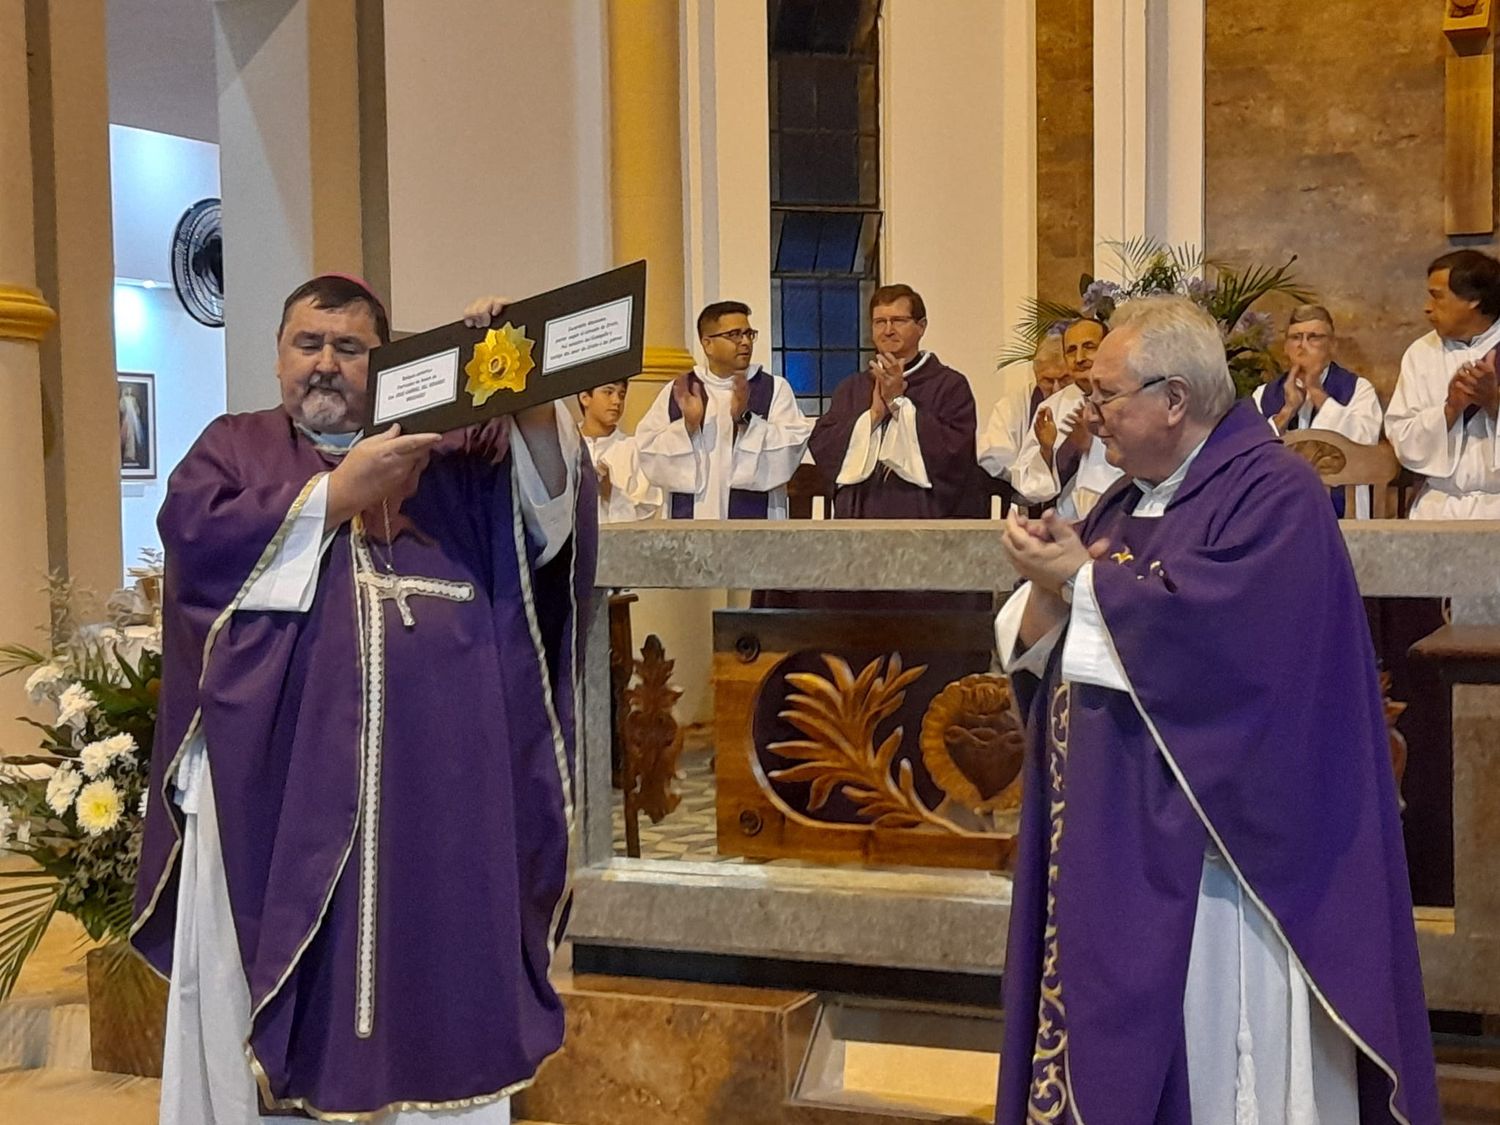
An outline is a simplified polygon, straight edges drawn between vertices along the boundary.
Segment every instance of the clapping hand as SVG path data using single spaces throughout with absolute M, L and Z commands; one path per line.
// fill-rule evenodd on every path
M 1038 409 L 1033 424 L 1033 431 L 1042 450 L 1050 454 L 1055 447 L 1058 433 L 1058 427 L 1050 408 L 1043 406 Z
M 1109 541 L 1101 538 L 1086 548 L 1072 524 L 1050 509 L 1039 519 L 1030 519 L 1014 508 L 1006 518 L 1003 544 L 1008 558 L 1018 573 L 1039 589 L 1053 595 L 1059 595 L 1063 585 L 1087 562 L 1101 557 L 1108 551 Z
M 1086 454 L 1093 442 L 1093 434 L 1087 423 L 1084 412 L 1086 408 L 1084 402 L 1079 402 L 1069 414 L 1067 418 L 1069 429 L 1063 442 L 1082 454 Z
M 706 391 L 701 387 L 693 372 L 685 372 L 674 379 L 672 386 L 673 399 L 690 434 L 697 434 L 702 426 L 706 411 Z
M 907 384 L 903 361 L 891 353 L 881 352 L 867 366 L 872 379 L 872 413 L 876 422 L 883 420 L 889 412 L 891 403 L 906 392 Z
M 748 379 L 743 371 L 735 371 L 732 377 L 733 383 L 731 391 L 730 408 L 731 417 L 737 422 L 749 407 L 749 392 Z
M 1471 371 L 1470 381 L 1472 401 L 1494 419 L 1500 406 L 1500 378 L 1497 378 L 1497 353 L 1493 350 L 1470 365 Z

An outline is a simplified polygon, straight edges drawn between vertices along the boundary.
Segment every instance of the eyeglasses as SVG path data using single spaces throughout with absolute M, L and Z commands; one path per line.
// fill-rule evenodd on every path
M 1121 392 L 1102 399 L 1091 396 L 1084 396 L 1083 401 L 1087 407 L 1095 415 L 1102 418 L 1104 408 L 1122 399 L 1130 397 L 1156 385 L 1166 382 L 1170 376 L 1163 375 L 1150 378 L 1131 390 Z
M 908 316 L 874 318 L 871 323 L 874 330 L 879 331 L 889 328 L 904 328 L 916 322 L 917 318 Z
M 1304 343 L 1310 345 L 1319 345 L 1330 339 L 1330 335 L 1326 333 L 1309 332 L 1305 333 L 1288 334 L 1285 339 L 1289 343 Z
M 759 335 L 758 330 L 751 328 L 737 329 L 711 334 L 706 339 L 726 339 L 737 345 L 744 341 L 754 342 Z

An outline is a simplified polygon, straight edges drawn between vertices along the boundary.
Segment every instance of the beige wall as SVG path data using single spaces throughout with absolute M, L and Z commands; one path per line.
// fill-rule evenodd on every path
M 886 282 L 906 282 L 922 292 L 929 311 L 928 345 L 947 363 L 970 377 L 983 419 L 1003 384 L 996 363 L 1023 299 L 1033 293 L 1036 281 L 1035 4 L 1030 0 L 986 4 L 975 0 L 888 0 L 883 31 L 884 230 L 882 276 Z
M 685 315 L 690 338 L 698 310 L 711 301 L 741 299 L 751 306 L 756 324 L 767 333 L 759 344 L 761 362 L 769 360 L 770 274 L 769 79 L 766 10 L 764 3 L 715 4 L 712 0 L 685 0 L 682 30 L 684 166 L 688 260 Z M 688 346 L 701 363 L 697 339 L 688 339 Z
M 1037 197 L 1038 295 L 1052 301 L 1076 302 L 1080 275 L 1094 272 L 1093 195 L 1093 0 L 1050 0 L 1037 10 Z
M 525 297 L 610 267 L 607 169 L 607 115 L 602 5 L 589 0 L 444 0 L 438 19 L 431 4 L 386 3 L 386 79 L 393 323 L 402 330 L 422 330 L 456 318 L 468 300 L 483 293 Z
M 1472 245 L 1495 252 L 1494 237 L 1451 240 L 1444 235 L 1444 42 L 1441 5 L 1395 0 L 1368 0 L 1355 15 L 1344 7 L 1280 0 L 1248 6 L 1235 0 L 1210 0 L 1208 7 L 1208 249 L 1215 254 L 1279 263 L 1297 254 L 1296 275 L 1319 294 L 1339 322 L 1342 360 L 1389 397 L 1405 347 L 1428 329 L 1421 312 L 1427 262 L 1449 249 Z M 1315 94 L 1309 95 L 1309 45 L 1317 45 Z

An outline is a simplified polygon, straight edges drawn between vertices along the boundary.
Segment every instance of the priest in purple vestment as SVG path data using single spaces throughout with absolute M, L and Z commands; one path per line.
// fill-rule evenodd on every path
M 370 349 L 390 338 L 384 306 L 359 279 L 326 274 L 290 294 L 276 340 L 280 407 L 214 420 L 174 471 L 158 522 L 166 552 L 163 680 L 133 943 L 170 980 L 161 1121 L 186 1125 L 245 1125 L 270 1112 L 335 1120 L 416 1121 L 437 1110 L 474 1125 L 508 1122 L 508 1099 L 562 1043 L 563 1011 L 547 972 L 567 911 L 582 602 L 592 585 L 595 500 L 572 421 L 558 403 L 448 435 L 361 434 Z M 490 299 L 470 306 L 471 323 L 487 324 L 502 304 Z
M 879 351 L 867 370 L 850 376 L 837 385 L 829 406 L 814 427 L 809 448 L 829 490 L 834 492 L 834 515 L 838 518 L 985 518 L 988 514 L 988 490 L 976 462 L 977 407 L 967 378 L 919 347 L 928 324 L 925 303 L 911 286 L 897 284 L 877 288 L 870 301 L 872 338 Z
M 1347 552 L 1316 472 L 1281 445 L 1250 402 L 1236 403 L 1216 325 L 1185 297 L 1150 297 L 1122 304 L 1095 361 L 1088 422 L 1123 473 L 1077 530 L 1051 513 L 1039 521 L 1012 514 L 1005 531 L 1006 553 L 1027 580 L 996 619 L 997 645 L 1027 722 L 1029 746 L 1004 985 L 1006 1026 L 997 1120 L 1225 1125 L 1237 1122 L 1436 1125 L 1440 1115 L 1394 782 L 1370 636 Z

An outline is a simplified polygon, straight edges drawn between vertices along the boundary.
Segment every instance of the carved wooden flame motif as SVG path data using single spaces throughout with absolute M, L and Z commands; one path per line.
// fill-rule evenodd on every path
M 682 693 L 670 683 L 675 661 L 666 659 L 662 643 L 654 633 L 646 638 L 640 658 L 635 661 L 636 682 L 625 691 L 626 712 L 622 724 L 626 744 L 624 788 L 630 805 L 649 816 L 653 823 L 659 822 L 680 804 L 681 796 L 675 785 L 677 762 L 684 742 L 672 709 Z
M 1321 476 L 1335 474 L 1343 471 L 1347 462 L 1344 453 L 1329 443 L 1313 440 L 1295 443 L 1291 448 L 1309 462 Z
M 951 800 L 976 813 L 1014 807 L 1019 801 L 1018 787 L 1012 787 L 1020 775 L 1025 749 L 1024 733 L 1013 712 L 1008 681 L 1002 676 L 976 673 L 949 684 L 931 702 L 923 719 L 920 743 L 923 760 L 931 776 Z

